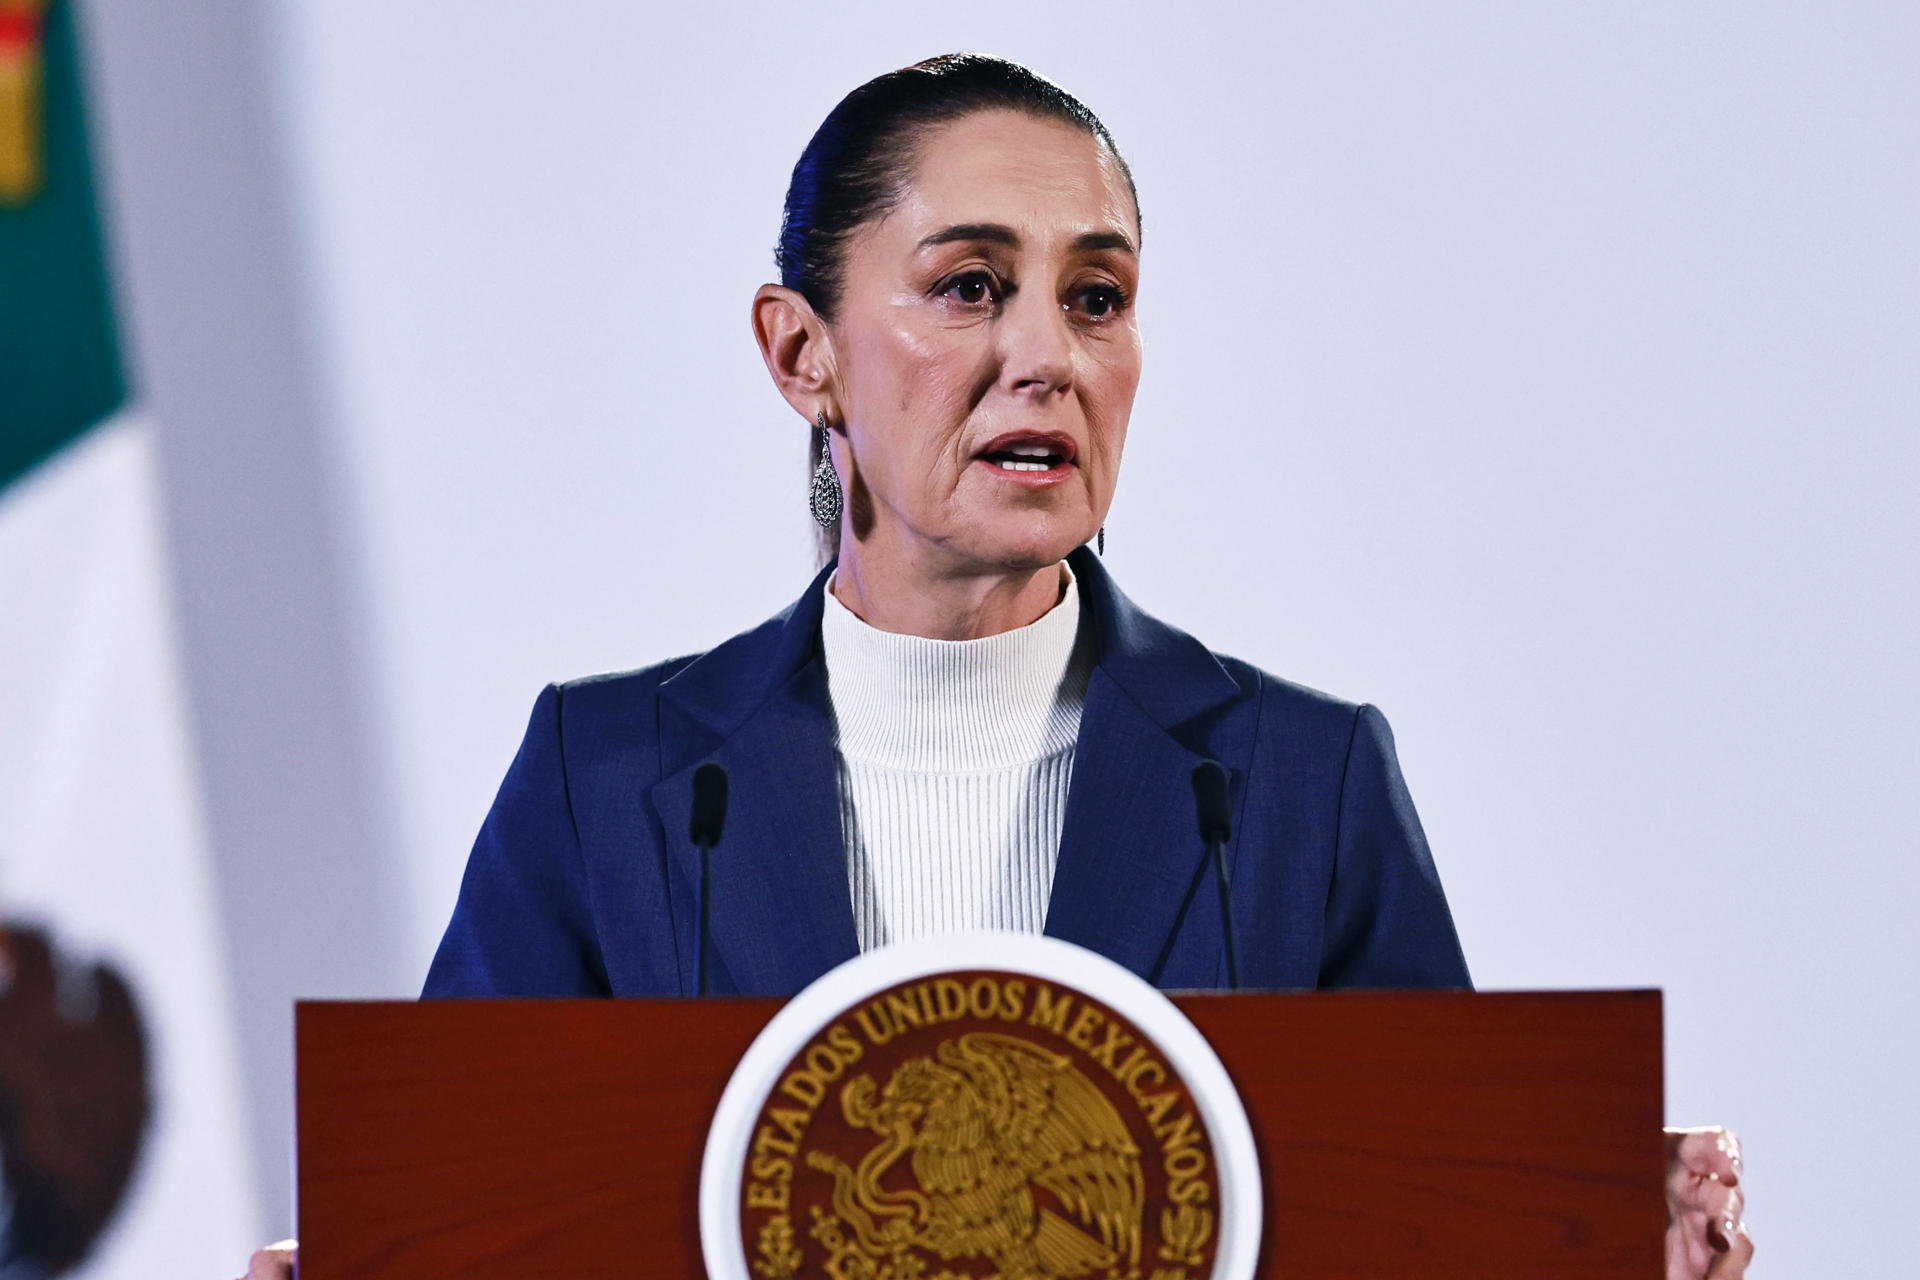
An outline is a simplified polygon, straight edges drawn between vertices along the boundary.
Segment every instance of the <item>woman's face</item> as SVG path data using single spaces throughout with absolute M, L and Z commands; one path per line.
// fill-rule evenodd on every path
M 1118 162 L 1098 140 L 1076 127 L 1008 111 L 991 110 L 940 127 L 922 142 L 906 197 L 886 218 L 859 229 L 847 247 L 839 312 L 830 328 L 845 441 L 836 443 L 838 468 L 849 493 L 847 532 L 863 557 L 879 551 L 906 556 L 924 570 L 958 574 L 1045 567 L 1090 539 L 1103 523 L 1112 497 L 1143 355 L 1134 306 L 1138 277 L 1138 217 Z

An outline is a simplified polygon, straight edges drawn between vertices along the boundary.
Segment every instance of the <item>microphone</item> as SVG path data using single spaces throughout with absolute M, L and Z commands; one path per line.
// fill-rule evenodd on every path
M 1200 838 L 1206 846 L 1215 866 L 1219 891 L 1223 936 L 1229 988 L 1238 989 L 1239 983 L 1230 898 L 1230 883 L 1224 848 L 1231 839 L 1231 825 L 1227 771 L 1216 761 L 1208 758 L 1195 767 L 1192 776 Z
M 689 837 L 701 853 L 696 942 L 697 995 L 707 995 L 707 944 L 710 916 L 709 900 L 711 851 L 721 838 L 728 797 L 728 775 L 723 767 L 713 762 L 705 762 L 694 773 Z

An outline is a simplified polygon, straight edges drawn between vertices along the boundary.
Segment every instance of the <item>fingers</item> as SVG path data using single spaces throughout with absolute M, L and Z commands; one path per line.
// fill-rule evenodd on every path
M 1668 1280 L 1737 1280 L 1744 1275 L 1753 1255 L 1755 1246 L 1749 1229 L 1742 1222 L 1729 1234 L 1716 1227 L 1710 1230 L 1704 1228 L 1696 1221 L 1676 1223 L 1669 1227 L 1665 1244 L 1665 1273 Z
M 1754 1241 L 1743 1222 L 1727 1243 L 1728 1247 L 1725 1252 L 1718 1253 L 1705 1273 L 1705 1280 L 1737 1280 L 1745 1274 L 1754 1252 Z
M 1707 1274 L 1717 1255 L 1707 1242 L 1704 1229 L 1694 1222 L 1675 1222 L 1669 1225 L 1665 1241 L 1665 1280 L 1702 1280 Z
M 1671 1216 L 1666 1238 L 1666 1270 L 1669 1280 L 1700 1280 L 1705 1276 L 1740 1275 L 1740 1271 L 1715 1270 L 1726 1266 L 1727 1256 L 1738 1254 L 1744 1242 L 1746 1253 L 1737 1265 L 1744 1269 L 1744 1256 L 1751 1255 L 1751 1242 L 1743 1233 L 1743 1192 L 1714 1183 L 1702 1183 L 1712 1197 L 1711 1208 L 1687 1208 Z
M 1709 1244 L 1717 1252 L 1727 1252 L 1738 1235 L 1743 1224 L 1744 1195 L 1737 1189 L 1718 1189 L 1722 1193 L 1715 1197 L 1716 1202 L 1705 1213 L 1705 1232 Z
M 248 1270 L 243 1280 L 294 1280 L 297 1264 L 297 1241 L 289 1239 L 270 1245 L 255 1252 L 250 1261 Z
M 1670 1223 L 1692 1214 L 1710 1220 L 1726 1219 L 1728 1236 L 1738 1227 L 1738 1212 L 1725 1213 L 1731 1191 L 1739 1186 L 1743 1166 L 1738 1136 L 1720 1127 L 1665 1131 L 1669 1161 L 1666 1194 Z
M 1754 1249 L 1752 1240 L 1744 1225 L 1743 1161 L 1739 1139 L 1732 1133 L 1717 1126 L 1665 1131 L 1669 1164 L 1666 1190 L 1669 1215 L 1667 1269 L 1670 1280 L 1728 1280 L 1743 1276 Z
M 1739 1139 L 1732 1131 L 1716 1126 L 1666 1130 L 1670 1170 L 1684 1169 L 1711 1180 L 1737 1185 L 1743 1166 Z

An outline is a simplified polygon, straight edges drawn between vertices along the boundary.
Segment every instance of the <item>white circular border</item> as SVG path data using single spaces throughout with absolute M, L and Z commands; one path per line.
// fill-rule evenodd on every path
M 781 1072 L 818 1032 L 869 996 L 903 982 L 954 971 L 999 970 L 1055 981 L 1098 999 L 1128 1019 L 1164 1052 L 1196 1102 L 1213 1146 L 1221 1194 L 1216 1259 L 1211 1280 L 1252 1280 L 1256 1264 L 1262 1213 L 1261 1178 L 1251 1129 L 1236 1089 L 1206 1039 L 1166 996 L 1125 968 L 1087 949 L 1051 937 L 1006 933 L 972 933 L 917 940 L 867 952 L 827 972 L 783 1007 L 759 1034 L 730 1077 L 709 1130 L 700 1178 L 700 1222 L 703 1253 L 711 1280 L 750 1280 L 741 1225 L 741 1186 L 755 1123 Z

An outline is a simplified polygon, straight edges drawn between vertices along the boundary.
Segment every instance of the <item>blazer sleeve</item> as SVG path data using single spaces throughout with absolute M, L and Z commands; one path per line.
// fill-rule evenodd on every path
M 610 994 L 589 902 L 586 869 L 570 803 L 562 732 L 563 694 L 550 684 L 537 699 L 525 736 L 473 847 L 453 915 L 426 978 L 422 998 L 470 996 L 582 996 Z
M 1363 705 L 1357 709 L 1341 791 L 1334 869 L 1326 909 L 1320 986 L 1392 988 L 1470 987 L 1471 980 L 1432 857 L 1396 758 L 1391 728 L 1375 707 Z

